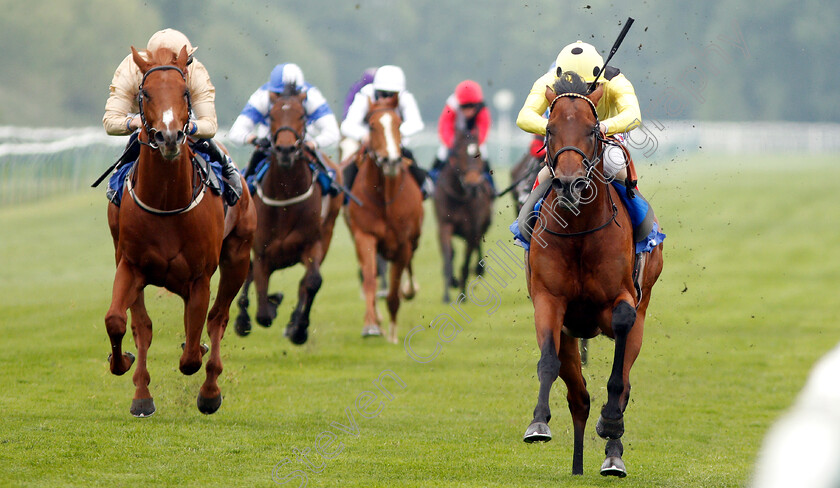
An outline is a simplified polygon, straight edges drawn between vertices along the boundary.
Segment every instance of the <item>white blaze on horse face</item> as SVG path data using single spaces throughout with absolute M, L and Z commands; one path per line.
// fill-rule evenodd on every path
M 172 130 L 170 126 L 174 119 L 174 113 L 172 108 L 168 108 L 162 115 L 162 122 L 166 125 L 166 129 L 167 131 L 171 131 Z
M 393 119 L 390 113 L 386 113 L 380 118 L 380 122 L 383 126 L 386 143 L 386 148 L 389 159 L 394 160 L 398 159 L 400 157 L 400 153 L 393 135 L 393 127 L 392 129 Z

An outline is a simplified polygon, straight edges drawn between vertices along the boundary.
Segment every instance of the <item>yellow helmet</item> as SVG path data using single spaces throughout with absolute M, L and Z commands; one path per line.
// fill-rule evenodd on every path
M 563 71 L 573 71 L 581 75 L 587 83 L 593 82 L 598 73 L 604 64 L 603 58 L 592 45 L 579 40 L 574 43 L 567 45 L 561 50 L 556 59 L 556 67 Z

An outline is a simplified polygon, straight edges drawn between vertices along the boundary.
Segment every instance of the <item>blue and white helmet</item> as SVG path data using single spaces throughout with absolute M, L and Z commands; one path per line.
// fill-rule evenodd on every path
M 284 87 L 289 84 L 294 84 L 298 89 L 304 86 L 304 77 L 301 68 L 297 65 L 293 63 L 285 63 L 283 64 L 278 64 L 272 71 L 270 75 L 269 81 L 266 87 L 270 92 L 280 93 L 284 91 Z

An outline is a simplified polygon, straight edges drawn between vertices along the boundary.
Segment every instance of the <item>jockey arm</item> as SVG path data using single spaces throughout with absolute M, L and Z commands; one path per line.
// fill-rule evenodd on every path
M 401 135 L 406 138 L 423 130 L 424 126 L 417 103 L 413 95 L 409 91 L 404 91 L 399 93 L 399 107 L 403 120 L 400 129 Z
M 606 135 L 628 132 L 641 125 L 641 114 L 638 100 L 632 85 L 623 74 L 619 74 L 603 85 L 605 92 L 599 104 L 599 109 L 602 105 L 607 113 L 602 119 L 602 123 L 607 127 Z
M 491 116 L 488 107 L 483 107 L 476 116 L 476 127 L 478 131 L 478 137 L 480 145 L 485 143 L 491 127 L 492 123 Z
M 227 136 L 229 140 L 237 144 L 243 145 L 251 142 L 251 136 L 260 137 L 258 133 L 259 127 L 265 125 L 265 121 L 270 105 L 268 92 L 261 88 L 253 93 L 230 129 Z
M 211 82 L 209 74 L 203 64 L 194 59 L 189 67 L 187 76 L 194 119 L 196 126 L 196 132 L 191 136 L 201 139 L 208 139 L 215 136 L 217 129 L 217 118 L 215 108 L 215 88 Z
M 438 123 L 438 134 L 441 141 L 446 147 L 451 149 L 454 142 L 456 113 L 449 104 L 446 104 L 440 115 Z
M 348 109 L 347 116 L 341 124 L 340 129 L 341 134 L 349 138 L 360 142 L 367 137 L 369 130 L 364 120 L 368 110 L 369 98 L 365 91 L 371 85 L 368 85 L 355 95 L 354 100 Z
M 523 130 L 530 133 L 544 136 L 547 124 L 547 119 L 542 116 L 548 107 L 550 102 L 545 98 L 546 86 L 552 86 L 554 82 L 555 77 L 553 72 L 548 72 L 535 81 L 516 120 L 516 125 Z
M 340 133 L 338 123 L 334 114 L 330 108 L 325 98 L 316 87 L 312 86 L 306 92 L 307 96 L 305 101 L 304 106 L 308 115 L 306 141 L 308 142 L 313 141 L 318 148 L 325 148 L 337 144 L 340 138 Z

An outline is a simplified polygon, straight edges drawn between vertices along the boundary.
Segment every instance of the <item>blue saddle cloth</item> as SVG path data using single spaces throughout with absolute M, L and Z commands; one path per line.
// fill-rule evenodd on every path
M 321 187 L 323 195 L 329 194 L 336 194 L 332 186 L 336 173 L 334 169 L 328 167 L 328 174 L 324 174 L 314 163 L 308 164 L 315 175 L 317 181 Z M 256 193 L 256 183 L 262 181 L 270 165 L 268 158 L 265 158 L 257 164 L 254 173 L 246 178 L 246 182 L 252 195 Z
M 119 207 L 123 196 L 125 181 L 127 176 L 136 163 L 136 160 L 122 165 L 114 171 L 109 179 L 108 186 L 106 190 L 106 198 Z M 215 174 L 219 185 L 219 193 L 223 193 L 225 189 L 225 184 L 222 178 L 222 168 L 221 163 L 209 160 L 209 156 L 205 152 L 195 152 L 206 161 L 209 161 L 210 167 Z
M 648 203 L 641 198 L 629 198 L 626 193 L 624 186 L 613 182 L 613 185 L 616 189 L 622 202 L 629 213 L 631 219 L 631 223 L 634 229 L 643 222 L 651 209 Z M 651 252 L 655 247 L 663 242 L 666 236 L 664 233 L 660 232 L 658 223 L 654 221 L 652 229 L 648 235 L 643 239 L 635 243 L 635 253 Z M 530 248 L 530 242 L 526 237 L 522 235 L 519 227 L 518 218 L 508 227 L 514 237 L 514 244 L 529 250 Z M 538 214 L 544 199 L 538 201 L 534 207 L 534 212 Z

